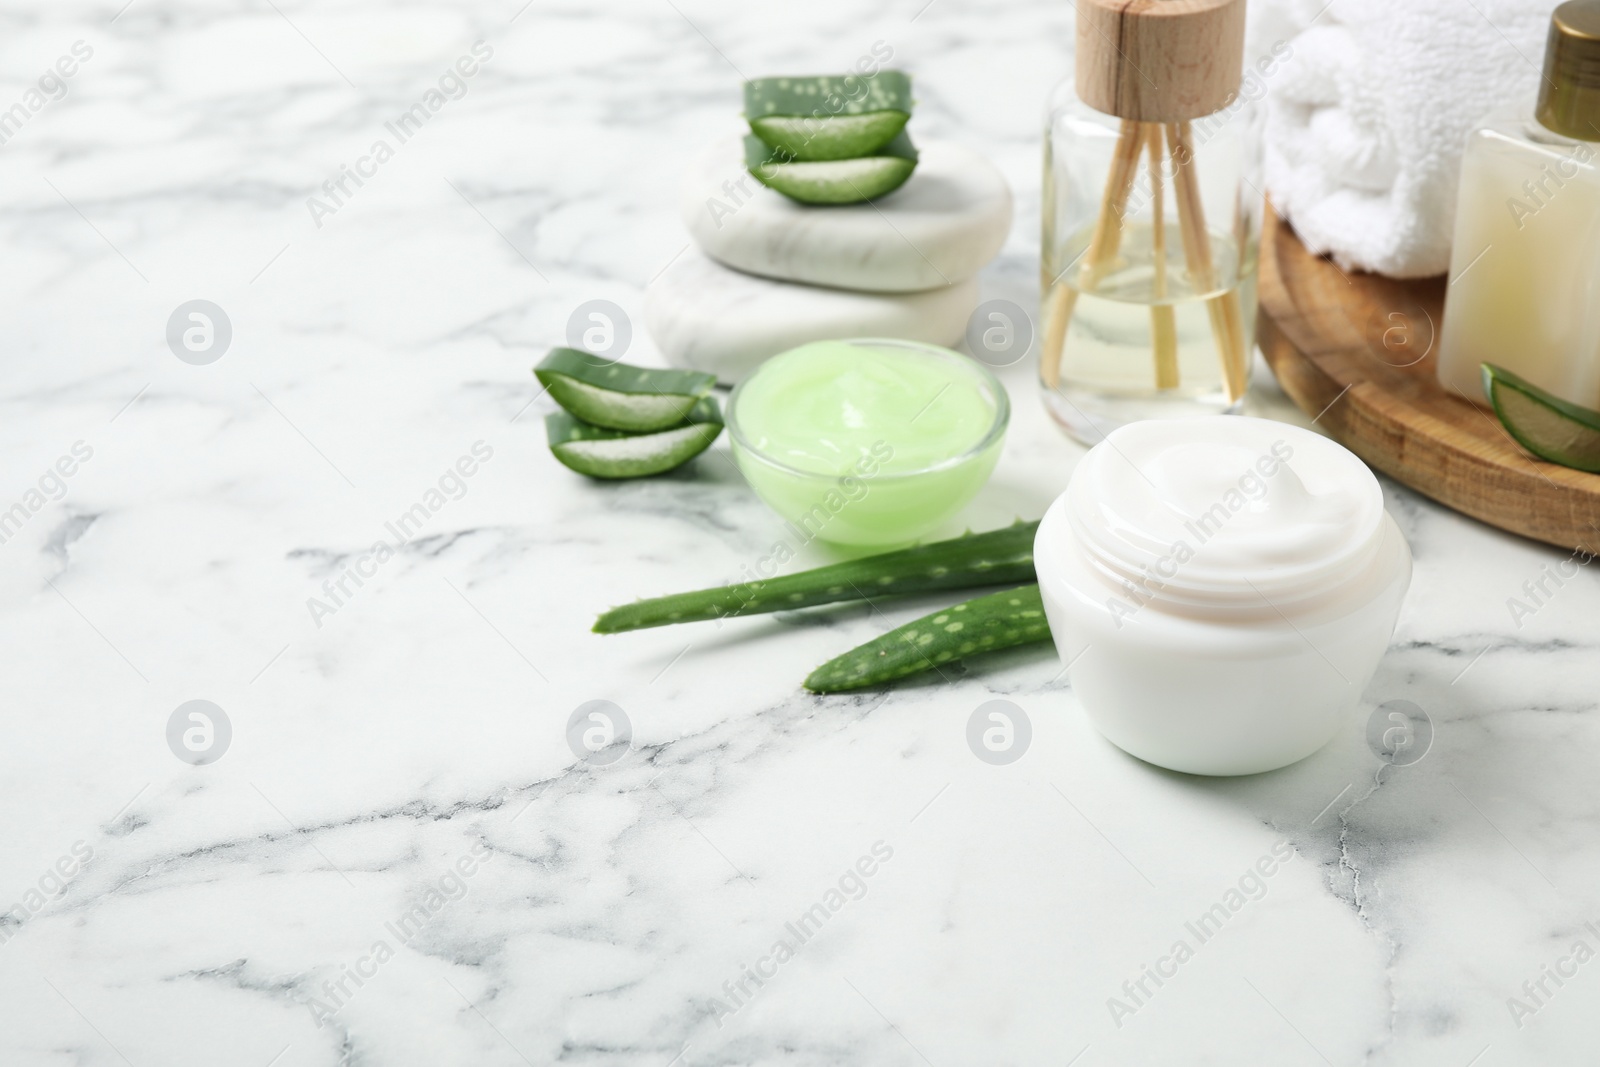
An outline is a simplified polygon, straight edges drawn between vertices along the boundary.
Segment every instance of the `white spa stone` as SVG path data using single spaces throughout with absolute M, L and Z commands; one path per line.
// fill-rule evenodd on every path
M 908 292 L 947 286 L 971 278 L 999 252 L 1010 229 L 1013 197 L 1003 176 L 987 159 L 959 145 L 940 141 L 917 142 L 921 161 L 901 189 L 870 203 L 835 206 L 805 206 L 759 184 L 744 168 L 740 141 L 723 140 L 693 163 L 680 187 L 679 204 L 682 220 L 703 252 L 731 267 L 777 279 L 878 292 Z
M 815 340 L 860 337 L 897 338 L 950 346 L 962 339 L 970 317 L 979 302 L 980 287 L 976 278 L 933 290 L 905 293 L 857 292 L 775 281 L 731 270 L 690 249 L 646 289 L 645 314 L 649 333 L 672 365 L 715 374 L 722 383 L 734 384 L 768 357 Z

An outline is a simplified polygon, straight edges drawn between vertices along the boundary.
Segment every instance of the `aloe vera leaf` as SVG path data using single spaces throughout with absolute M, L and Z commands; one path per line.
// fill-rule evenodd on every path
M 1486 394 L 1498 418 L 1515 440 L 1534 455 L 1553 463 L 1589 472 L 1600 472 L 1600 413 L 1559 398 L 1519 376 L 1497 365 L 1485 363 L 1481 369 Z
M 613 633 L 671 624 L 751 615 L 882 596 L 1033 580 L 1033 544 L 1038 521 L 872 556 L 755 582 L 694 591 L 639 601 L 603 613 L 592 627 L 596 633 Z
M 607 361 L 577 349 L 555 347 L 534 369 L 534 373 L 556 402 L 584 422 L 594 426 L 623 431 L 644 432 L 671 428 L 687 419 L 699 400 L 709 394 L 716 383 L 715 375 L 683 370 L 645 368 Z
M 754 134 L 779 154 L 779 158 L 797 162 L 826 161 L 849 159 L 872 155 L 892 141 L 904 128 L 910 116 L 904 111 L 884 110 L 852 115 L 843 115 L 814 118 L 807 116 L 770 116 L 750 119 L 749 124 Z
M 884 70 L 875 73 L 792 77 L 786 76 L 753 79 L 744 83 L 743 92 L 746 118 L 750 120 L 773 115 L 822 117 L 832 115 L 851 115 L 884 110 L 896 110 L 909 114 L 913 107 L 911 77 L 902 71 Z
M 820 693 L 844 691 L 878 685 L 930 669 L 963 657 L 1051 639 L 1038 584 L 1033 584 L 976 598 L 930 614 L 895 629 L 818 667 L 803 683 L 806 689 Z
M 616 479 L 648 476 L 674 469 L 705 450 L 723 430 L 723 421 L 715 399 L 707 397 L 701 400 L 692 408 L 686 421 L 668 429 L 652 433 L 633 433 L 590 425 L 564 411 L 548 414 L 545 420 L 548 442 L 554 456 L 570 469 L 595 478 Z
M 792 162 L 788 154 L 774 149 L 752 133 L 745 138 L 746 168 L 762 184 L 800 202 L 810 204 L 850 204 L 883 196 L 904 184 L 916 167 L 918 155 L 909 137 L 903 129 L 893 140 L 872 155 L 852 159 L 821 162 Z

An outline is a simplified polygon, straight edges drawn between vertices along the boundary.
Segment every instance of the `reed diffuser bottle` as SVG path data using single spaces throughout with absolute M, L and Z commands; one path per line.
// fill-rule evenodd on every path
M 1119 425 L 1142 419 L 1237 411 L 1249 382 L 1256 309 L 1256 270 L 1263 199 L 1260 189 L 1260 108 L 1240 96 L 1244 43 L 1245 0 L 1078 0 L 1075 77 L 1056 87 L 1050 103 L 1045 141 L 1042 217 L 1042 331 L 1040 381 L 1046 405 L 1057 421 L 1078 440 L 1094 444 Z

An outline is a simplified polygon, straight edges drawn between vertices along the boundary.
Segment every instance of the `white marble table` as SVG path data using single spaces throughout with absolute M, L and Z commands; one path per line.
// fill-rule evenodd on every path
M 1122 755 L 1092 733 L 1050 656 L 1023 650 L 977 664 L 952 683 L 819 700 L 796 685 L 820 661 L 925 608 L 926 601 L 600 638 L 587 631 L 595 611 L 634 597 L 733 578 L 773 540 L 777 525 L 717 451 L 665 479 L 598 487 L 569 474 L 546 454 L 530 367 L 584 301 L 609 299 L 636 317 L 632 358 L 657 358 L 637 319 L 643 285 L 683 249 L 670 178 L 737 108 L 736 74 L 845 67 L 879 40 L 919 76 L 918 128 L 986 151 L 1015 184 L 1019 212 L 1006 253 L 982 275 L 987 296 L 1034 300 L 1039 107 L 1069 48 L 1071 5 L 973 3 L 755 5 L 699 1 L 217 4 L 64 0 L 6 7 L 0 108 L 25 107 L 0 151 L 5 324 L 0 632 L 4 645 L 0 898 L 0 1063 L 18 1065 L 646 1064 L 1513 1065 L 1591 1063 L 1600 963 L 1572 961 L 1573 944 L 1599 947 L 1600 806 L 1596 796 L 1599 590 L 1586 569 L 1517 621 L 1506 605 L 1566 554 L 1496 533 L 1389 485 L 1389 503 L 1416 550 L 1416 578 L 1392 648 L 1347 732 L 1304 764 L 1253 779 L 1205 780 L 1159 772 Z M 997 476 L 966 518 L 979 527 L 1039 514 L 1081 454 L 1046 424 L 1023 365 L 1006 371 L 1018 412 Z M 1421 763 L 1382 769 L 1362 737 L 1367 712 L 1394 698 L 1425 708 L 1437 735 Z M 614 700 L 632 720 L 632 748 L 607 767 L 577 761 L 564 738 L 568 714 L 591 699 Z M 1026 710 L 1034 738 L 1018 762 L 991 767 L 967 749 L 968 716 L 998 696 Z M 176 359 L 163 334 L 175 308 L 212 300 L 232 322 L 230 347 L 205 366 Z M 168 718 L 196 698 L 223 708 L 233 735 L 220 760 L 190 767 L 168 749 Z M 57 98 L 28 109 L 28 87 L 81 39 L 91 49 Z M 426 92 L 463 56 L 465 94 L 428 113 Z M 420 101 L 429 118 L 402 143 L 386 126 Z M 368 172 L 335 200 L 319 188 L 344 165 Z M 1202 943 L 1187 926 L 1220 902 L 1228 915 Z M 1253 408 L 1297 418 L 1261 384 Z M 399 552 L 370 554 L 409 515 Z M 761 962 L 780 938 L 797 945 L 792 960 Z

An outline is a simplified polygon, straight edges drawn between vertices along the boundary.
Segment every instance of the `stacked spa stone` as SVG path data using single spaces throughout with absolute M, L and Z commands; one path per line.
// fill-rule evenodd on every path
M 731 385 L 772 355 L 810 341 L 855 337 L 899 338 L 949 346 L 959 342 L 979 301 L 978 271 L 998 253 L 1009 231 L 1013 200 L 1004 178 L 985 158 L 957 145 L 934 141 L 917 143 L 915 169 L 899 188 L 873 199 L 855 204 L 805 204 L 764 185 L 746 167 L 746 144 L 731 136 L 695 161 L 680 188 L 679 211 L 697 247 L 684 253 L 646 289 L 647 328 L 670 363 L 710 373 Z

